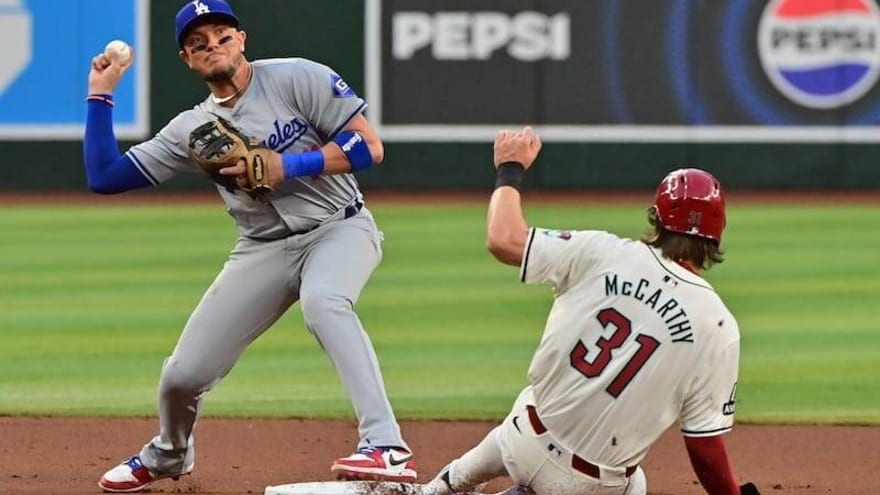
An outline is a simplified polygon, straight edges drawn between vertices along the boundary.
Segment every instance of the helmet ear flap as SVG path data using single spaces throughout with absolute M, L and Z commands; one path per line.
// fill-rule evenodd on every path
M 656 204 L 650 207 L 649 206 L 648 211 L 647 210 L 649 223 L 653 226 L 658 226 L 661 224 L 660 215 L 658 208 Z

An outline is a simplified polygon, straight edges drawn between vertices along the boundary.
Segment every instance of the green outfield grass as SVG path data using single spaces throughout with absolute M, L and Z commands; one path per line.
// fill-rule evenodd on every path
M 163 358 L 170 352 L 188 315 L 224 261 L 236 234 L 220 204 L 159 206 L 4 207 L 0 227 L 0 414 L 119 415 L 153 415 L 156 409 L 156 385 Z M 743 336 L 738 420 L 768 422 L 880 422 L 880 206 L 757 205 L 731 205 L 726 245 L 728 260 L 707 274 L 738 318 Z M 363 293 L 358 310 L 380 356 L 389 394 L 400 418 L 501 418 L 524 383 L 529 359 L 539 339 L 551 300 L 550 288 L 520 285 L 516 269 L 499 264 L 484 250 L 484 205 L 372 205 L 385 237 L 385 258 Z M 247 351 L 235 370 L 206 398 L 205 415 L 352 417 L 351 408 L 325 355 L 304 328 L 298 308 L 293 310 Z M 573 206 L 526 205 L 530 223 L 548 228 L 604 228 L 629 237 L 639 237 L 645 226 L 643 204 Z

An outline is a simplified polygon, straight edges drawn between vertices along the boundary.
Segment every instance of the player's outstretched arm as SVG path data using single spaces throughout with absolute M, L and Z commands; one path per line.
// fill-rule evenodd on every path
M 487 217 L 487 248 L 500 262 L 517 266 L 521 264 L 528 235 L 528 227 L 522 210 L 520 189 L 524 172 L 531 167 L 542 145 L 540 139 L 531 127 L 525 127 L 520 133 L 504 129 L 497 134 L 494 144 L 494 162 L 497 172 L 496 187 L 490 200 Z
M 490 200 L 487 217 L 487 248 L 498 260 L 506 264 L 517 266 L 521 264 L 528 234 L 528 226 L 523 215 L 520 192 L 512 187 L 497 187 L 493 193 Z
M 96 193 L 111 194 L 153 185 L 149 179 L 141 173 L 130 159 L 120 154 L 117 141 L 113 131 L 112 121 L 113 93 L 121 77 L 132 64 L 133 55 L 124 60 L 103 53 L 93 58 L 88 81 L 89 93 L 87 99 L 88 108 L 83 145 L 84 160 L 89 189 Z
M 685 437 L 685 443 L 694 472 L 709 495 L 740 495 L 740 488 L 732 469 L 722 435 L 707 437 Z

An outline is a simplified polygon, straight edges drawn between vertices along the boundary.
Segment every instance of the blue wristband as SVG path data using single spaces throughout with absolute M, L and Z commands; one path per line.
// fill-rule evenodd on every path
M 319 150 L 316 150 L 303 153 L 282 153 L 282 161 L 284 173 L 286 179 L 298 177 L 320 175 L 324 170 L 325 165 L 323 153 Z
M 341 149 L 346 156 L 351 166 L 351 172 L 359 171 L 367 168 L 373 165 L 373 158 L 366 141 L 361 134 L 353 131 L 343 131 L 336 136 L 333 140 Z

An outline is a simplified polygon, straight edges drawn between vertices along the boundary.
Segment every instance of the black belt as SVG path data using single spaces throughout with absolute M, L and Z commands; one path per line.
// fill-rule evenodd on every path
M 280 240 L 288 237 L 306 234 L 315 230 L 320 227 L 324 223 L 319 223 L 306 229 L 291 232 L 291 233 L 281 237 L 275 238 L 267 238 L 246 236 L 248 239 L 259 242 L 270 242 Z M 359 199 L 353 203 L 348 205 L 344 209 L 344 214 L 343 218 L 346 219 L 353 217 L 360 212 L 364 205 Z
M 572 458 L 571 467 L 580 472 L 596 479 L 600 479 L 600 468 L 594 464 L 572 453 Z M 531 425 L 536 434 L 541 435 L 548 431 L 546 427 L 541 421 L 538 415 L 535 407 L 531 405 L 526 406 Z M 630 477 L 636 470 L 638 466 L 631 466 L 626 468 L 625 473 L 625 477 Z

